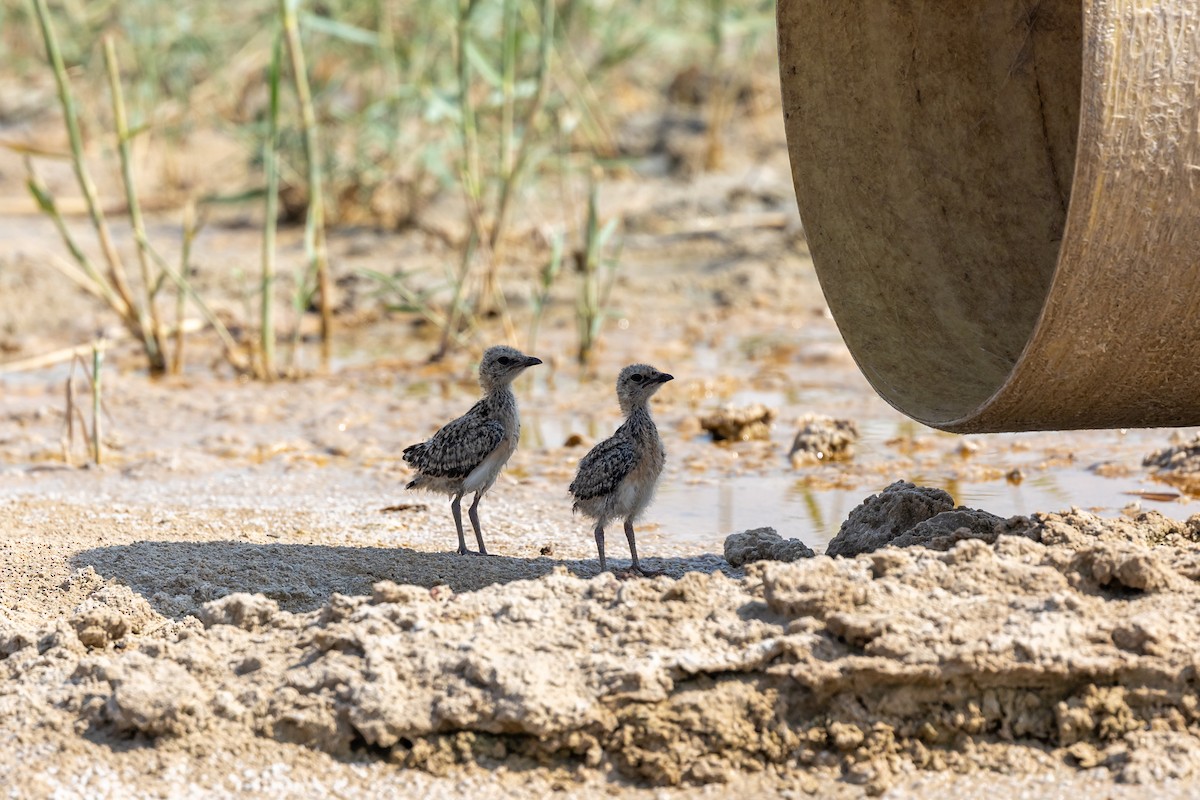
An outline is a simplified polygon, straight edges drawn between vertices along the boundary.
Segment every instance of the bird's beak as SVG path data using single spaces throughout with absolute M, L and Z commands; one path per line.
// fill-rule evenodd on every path
M 660 383 L 664 383 L 669 381 L 674 380 L 674 376 L 666 373 L 662 373 L 656 378 L 656 382 Z
M 528 356 L 525 360 L 524 366 L 529 367 L 542 364 L 542 360 L 532 356 Z

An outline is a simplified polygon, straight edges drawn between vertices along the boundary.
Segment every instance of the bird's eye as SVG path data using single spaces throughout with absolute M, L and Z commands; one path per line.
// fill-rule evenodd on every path
M 643 381 L 644 377 L 642 374 L 635 374 L 631 376 L 631 380 L 635 382 L 635 383 L 639 383 Z
M 505 356 L 499 358 L 498 361 L 499 365 L 507 366 L 511 364 L 513 360 L 509 357 Z

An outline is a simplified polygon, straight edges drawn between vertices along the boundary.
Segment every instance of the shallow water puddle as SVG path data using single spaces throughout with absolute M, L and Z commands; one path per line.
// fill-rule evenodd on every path
M 718 553 L 727 534 L 757 527 L 771 526 L 786 538 L 798 538 L 820 553 L 852 510 L 867 497 L 898 479 L 946 490 L 958 505 L 981 509 L 1002 517 L 1067 510 L 1074 505 L 1104 516 L 1114 516 L 1134 502 L 1178 520 L 1200 513 L 1200 500 L 1152 479 L 1140 465 L 1143 456 L 1166 443 L 1172 429 L 1010 434 L 968 437 L 951 436 L 907 421 L 876 420 L 859 426 L 864 429 L 854 460 L 876 475 L 851 477 L 851 464 L 792 468 L 782 465 L 788 442 L 779 442 L 781 469 L 757 474 L 722 475 L 712 472 L 692 481 L 664 480 L 646 520 L 658 523 L 658 534 L 664 541 L 701 542 Z M 916 441 L 929 452 L 915 464 L 905 458 L 900 434 L 920 428 Z M 980 449 L 965 458 L 958 451 L 965 440 Z M 998 473 L 999 478 L 978 480 L 967 477 L 973 472 Z M 1009 481 L 1003 476 L 1016 468 L 1024 474 L 1020 481 Z M 1112 472 L 1095 467 L 1100 464 L 1112 466 Z
M 868 496 L 883 489 L 889 481 L 854 489 L 815 489 L 793 476 L 773 474 L 740 476 L 709 484 L 664 484 L 645 519 L 657 523 L 663 541 L 702 542 L 719 553 L 725 536 L 731 533 L 764 526 L 773 527 L 786 538 L 798 538 L 820 553 L 837 532 L 849 513 Z M 1134 502 L 1180 520 L 1200 512 L 1200 499 L 1184 497 L 1165 502 L 1146 499 L 1129 493 L 1138 491 L 1174 493 L 1168 487 L 1146 480 L 1104 478 L 1086 470 L 1070 468 L 1035 476 L 1015 485 L 1002 481 L 967 483 L 932 475 L 908 474 L 895 478 L 947 490 L 959 505 L 982 509 L 1002 517 L 1031 514 L 1036 511 L 1062 511 L 1074 505 L 1105 516 L 1118 516 L 1122 508 Z

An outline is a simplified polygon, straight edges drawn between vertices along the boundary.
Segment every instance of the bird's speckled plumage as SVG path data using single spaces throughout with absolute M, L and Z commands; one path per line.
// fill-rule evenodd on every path
M 624 368 L 617 379 L 617 396 L 626 419 L 612 436 L 596 445 L 581 461 L 570 489 L 575 501 L 573 508 L 596 520 L 595 534 L 602 570 L 606 568 L 603 528 L 613 519 L 623 518 L 635 571 L 641 571 L 637 557 L 632 525 L 650 503 L 665 463 L 665 450 L 649 411 L 648 401 L 661 385 L 674 377 L 645 364 L 636 364 Z
M 497 346 L 486 350 L 480 364 L 480 382 L 485 394 L 467 413 L 444 426 L 428 441 L 410 446 L 403 451 L 403 459 L 418 472 L 406 487 L 448 494 L 458 533 L 460 553 L 467 553 L 461 520 L 460 501 L 465 493 L 476 494 L 469 513 L 481 554 L 486 552 L 478 520 L 477 508 L 480 498 L 494 483 L 504 465 L 516 450 L 520 434 L 520 424 L 516 398 L 511 389 L 511 381 L 525 369 L 542 362 L 511 347 Z

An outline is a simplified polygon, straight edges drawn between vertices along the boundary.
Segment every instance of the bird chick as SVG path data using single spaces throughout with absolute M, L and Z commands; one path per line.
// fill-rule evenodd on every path
M 650 503 L 665 462 L 665 451 L 649 410 L 649 398 L 665 383 L 674 377 L 642 363 L 624 367 L 617 380 L 616 392 L 625 421 L 612 436 L 596 445 L 581 461 L 569 489 L 575 500 L 573 509 L 596 520 L 595 535 L 601 571 L 607 569 L 604 546 L 604 528 L 612 520 L 622 518 L 635 573 L 646 575 L 638 561 L 633 523 Z
M 468 512 L 477 541 L 479 554 L 487 555 L 479 521 L 478 508 L 481 497 L 493 484 L 502 468 L 516 450 L 520 434 L 520 425 L 516 398 L 510 383 L 527 368 L 542 363 L 540 359 L 526 355 L 511 347 L 497 346 L 485 350 L 478 375 L 484 395 L 467 413 L 444 426 L 428 441 L 407 447 L 403 452 L 403 459 L 418 472 L 406 488 L 448 494 L 451 498 L 451 509 L 457 530 L 459 555 L 468 553 L 461 516 L 461 500 L 464 494 L 474 492 L 474 499 Z

